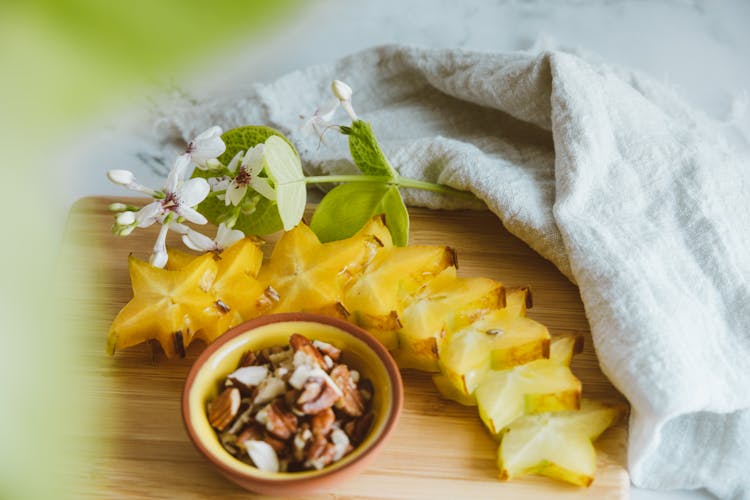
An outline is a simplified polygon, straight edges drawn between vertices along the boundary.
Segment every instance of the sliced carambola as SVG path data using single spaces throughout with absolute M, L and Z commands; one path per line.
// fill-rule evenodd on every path
M 401 328 L 398 318 L 401 296 L 414 293 L 418 287 L 438 274 L 447 267 L 455 264 L 455 254 L 450 247 L 415 245 L 406 247 L 393 247 L 381 249 L 367 265 L 361 274 L 345 290 L 343 300 L 345 307 L 353 314 L 353 318 L 363 327 L 384 330 Z
M 168 358 L 176 354 L 182 355 L 197 331 L 217 321 L 223 315 L 215 306 L 215 298 L 209 291 L 217 275 L 218 267 L 212 254 L 205 254 L 194 259 L 185 268 L 178 270 L 161 269 L 131 256 L 128 261 L 131 282 L 134 296 L 118 314 L 109 329 L 107 344 L 107 350 L 111 355 L 117 350 L 122 349 L 153 339 L 159 342 Z
M 502 283 L 486 278 L 458 278 L 454 267 L 448 267 L 432 280 L 426 283 L 405 308 L 401 316 L 402 328 L 399 332 L 399 350 L 394 355 L 402 368 L 413 368 L 433 372 L 439 371 L 438 360 L 440 345 L 448 333 L 459 329 L 471 323 L 489 311 L 503 306 L 505 297 Z
M 346 317 L 348 313 L 342 303 L 343 289 L 352 279 L 356 279 L 364 267 L 374 256 L 379 248 L 391 244 L 390 235 L 384 225 L 381 218 L 374 218 L 354 236 L 345 240 L 322 244 L 314 233 L 303 222 L 284 234 L 276 244 L 268 264 L 261 269 L 258 279 L 266 286 L 270 286 L 279 294 L 279 302 L 273 307 L 273 312 L 302 311 L 316 312 Z
M 626 411 L 625 404 L 611 405 L 584 399 L 579 410 L 529 415 L 519 418 L 503 430 L 498 451 L 498 465 L 501 479 L 508 480 L 527 474 L 539 474 L 562 480 L 579 486 L 589 486 L 593 480 L 596 467 L 596 454 L 592 443 L 609 427 L 618 421 Z
M 513 421 L 525 414 L 576 409 L 579 407 L 582 387 L 580 380 L 576 378 L 567 366 L 550 359 L 539 359 L 504 370 L 489 370 L 475 391 L 480 417 L 491 432 L 496 434 Z
M 470 402 L 475 403 L 473 393 L 483 378 L 486 371 L 492 368 L 506 368 L 532 360 L 547 356 L 549 349 L 549 334 L 543 325 L 523 317 L 530 302 L 527 288 L 506 289 L 506 307 L 491 311 L 464 329 L 449 335 L 440 346 L 439 357 L 439 366 L 442 378 L 438 387 L 443 396 L 463 403 Z M 447 384 L 452 385 L 451 389 L 447 390 Z

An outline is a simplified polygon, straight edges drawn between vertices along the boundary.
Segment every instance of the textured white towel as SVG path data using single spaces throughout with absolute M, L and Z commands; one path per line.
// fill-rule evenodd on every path
M 197 105 L 175 106 L 164 123 L 167 133 L 188 138 L 213 123 L 227 128 L 248 124 L 269 124 L 289 134 L 311 172 L 352 170 L 345 141 L 331 133 L 329 146 L 299 134 L 299 112 L 312 111 L 329 96 L 328 85 L 334 77 L 347 81 L 355 90 L 354 107 L 374 128 L 394 166 L 404 175 L 439 181 L 475 193 L 517 235 L 579 285 L 603 371 L 631 402 L 629 469 L 634 484 L 651 488 L 706 488 L 723 498 L 750 498 L 750 192 L 750 164 L 737 158 L 711 124 L 658 84 L 631 73 L 591 64 L 569 54 L 490 54 L 383 47 L 345 58 L 336 64 L 294 72 L 271 84 L 250 86 L 245 94 L 208 99 Z M 450 201 L 422 193 L 408 193 L 410 203 L 445 207 Z

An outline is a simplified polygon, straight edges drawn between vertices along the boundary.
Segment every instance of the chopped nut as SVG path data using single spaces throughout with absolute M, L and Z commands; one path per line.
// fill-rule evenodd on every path
M 247 440 L 244 444 L 246 450 L 249 456 L 257 468 L 264 471 L 275 472 L 279 472 L 279 464 L 277 455 L 273 448 L 266 442 L 258 440 Z
M 241 367 L 228 375 L 228 379 L 235 385 L 240 385 L 249 388 L 259 385 L 268 375 L 268 369 L 266 365 L 256 366 L 247 366 Z
M 334 446 L 335 452 L 333 457 L 333 461 L 339 460 L 348 450 L 350 446 L 350 442 L 348 437 L 346 433 L 340 429 L 336 428 L 331 433 L 331 441 Z
M 348 415 L 356 417 L 361 416 L 364 412 L 364 402 L 357 386 L 352 379 L 348 368 L 344 365 L 337 365 L 331 372 L 331 377 L 342 393 L 341 398 L 336 403 L 336 407 L 341 409 Z
M 305 453 L 309 444 L 311 443 L 313 436 L 309 423 L 305 422 L 298 429 L 293 442 L 293 457 L 296 462 L 303 462 L 306 457 Z
M 323 436 L 315 438 L 309 449 L 307 459 L 305 465 L 319 470 L 332 462 L 336 452 L 336 447 Z
M 263 439 L 266 442 L 272 447 L 279 457 L 280 456 L 285 453 L 286 449 L 286 442 L 283 440 L 278 438 L 268 432 L 264 434 Z
M 207 415 L 223 447 L 236 458 L 264 470 L 293 471 L 320 469 L 341 458 L 353 449 L 352 445 L 364 439 L 372 421 L 372 414 L 359 418 L 356 411 L 361 405 L 362 414 L 372 394 L 372 386 L 368 379 L 361 379 L 359 373 L 335 362 L 341 359 L 341 351 L 325 342 L 312 342 L 300 334 L 290 336 L 290 345 L 273 347 L 244 354 L 236 370 L 222 381 L 220 395 L 207 405 Z M 340 410 L 334 411 L 334 403 Z
M 247 351 L 242 357 L 239 364 L 239 367 L 243 367 L 256 365 L 257 357 L 253 351 Z
M 374 418 L 373 413 L 368 413 L 362 417 L 348 422 L 343 428 L 349 437 L 350 441 L 355 445 L 359 445 L 363 441 L 367 434 Z
M 267 421 L 265 425 L 267 430 L 275 436 L 283 440 L 290 438 L 296 432 L 298 423 L 296 415 L 286 410 L 280 400 L 276 400 L 266 408 L 266 414 Z
M 332 429 L 335 419 L 335 412 L 330 408 L 328 408 L 314 415 L 312 419 L 312 432 L 314 436 L 327 436 Z
M 263 436 L 263 430 L 258 424 L 252 423 L 244 428 L 240 434 L 236 436 L 235 441 L 240 444 L 244 447 L 244 442 L 252 440 L 262 440 Z
M 210 425 L 219 431 L 223 431 L 230 424 L 237 414 L 239 410 L 241 399 L 240 391 L 234 387 L 228 387 L 215 399 L 208 404 L 208 417 Z
M 327 369 L 325 363 L 323 356 L 319 350 L 313 346 L 312 342 L 302 335 L 295 333 L 290 336 L 290 344 L 296 354 L 300 352 L 304 353 L 309 358 L 311 363 L 318 364 L 316 365 L 323 369 Z M 297 356 L 295 356 L 295 365 L 297 366 L 302 363 L 297 362 Z
M 328 343 L 318 340 L 313 341 L 313 346 L 317 348 L 322 354 L 330 357 L 332 361 L 337 362 L 339 361 L 341 354 L 341 350 Z
M 254 400 L 254 404 L 259 405 L 271 401 L 278 396 L 283 395 L 286 391 L 286 385 L 283 380 L 275 377 L 271 377 L 265 379 L 258 387 L 258 392 Z
M 304 413 L 309 415 L 316 414 L 324 410 L 332 407 L 340 398 L 339 392 L 324 379 L 319 377 L 311 377 L 305 385 L 301 394 L 297 401 L 297 408 Z

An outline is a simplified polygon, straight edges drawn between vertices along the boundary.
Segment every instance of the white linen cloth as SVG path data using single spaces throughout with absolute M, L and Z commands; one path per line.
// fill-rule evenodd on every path
M 336 63 L 293 72 L 270 84 L 248 85 L 246 92 L 172 106 L 162 124 L 166 134 L 187 139 L 214 123 L 227 128 L 249 124 L 266 124 L 284 131 L 298 148 L 309 173 L 354 171 L 345 140 L 332 131 L 326 135 L 327 145 L 300 134 L 300 112 L 308 114 L 330 97 L 329 84 L 336 77 L 354 88 L 354 106 L 360 116 L 371 123 L 393 165 L 405 176 L 437 181 L 475 193 L 512 231 L 579 285 L 602 370 L 631 403 L 628 463 L 633 484 L 649 488 L 705 488 L 721 498 L 750 498 L 750 178 L 750 162 L 738 158 L 709 120 L 685 105 L 664 86 L 636 74 L 586 62 L 575 56 L 561 52 L 492 54 L 388 46 L 349 56 Z M 409 192 L 408 202 L 433 207 L 459 207 L 457 201 L 423 192 Z M 348 122 L 343 112 L 336 122 Z

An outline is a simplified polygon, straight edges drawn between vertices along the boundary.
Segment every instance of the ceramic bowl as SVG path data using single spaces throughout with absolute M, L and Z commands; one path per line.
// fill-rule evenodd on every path
M 220 473 L 243 488 L 257 493 L 286 496 L 302 494 L 314 490 L 328 488 L 357 474 L 371 462 L 396 426 L 403 404 L 403 388 L 398 368 L 388 352 L 375 338 L 357 326 L 339 319 L 309 313 L 286 313 L 259 317 L 233 328 L 209 345 L 193 364 L 186 381 L 182 399 L 182 414 L 187 433 L 197 448 Z M 256 351 L 267 347 L 287 345 L 291 333 L 299 333 L 313 340 L 321 340 L 342 349 L 342 361 L 372 381 L 374 389 L 372 408 L 374 419 L 367 438 L 353 451 L 339 461 L 320 470 L 297 472 L 265 472 L 236 459 L 223 448 L 206 415 L 206 404 L 218 394 L 220 383 L 237 367 L 242 354 L 250 350 Z

